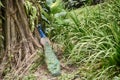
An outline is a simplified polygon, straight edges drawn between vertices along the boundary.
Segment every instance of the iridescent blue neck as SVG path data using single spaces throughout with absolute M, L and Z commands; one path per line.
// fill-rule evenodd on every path
M 46 36 L 42 30 L 41 25 L 40 23 L 38 26 L 38 30 L 41 37 L 41 38 L 45 38 Z

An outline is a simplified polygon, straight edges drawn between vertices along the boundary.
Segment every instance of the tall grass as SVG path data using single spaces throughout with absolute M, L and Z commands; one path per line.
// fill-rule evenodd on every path
M 119 46 L 120 40 L 120 35 L 119 37 L 120 31 L 120 1 L 118 0 L 110 0 L 102 4 L 96 5 L 98 6 L 86 6 L 83 8 L 69 12 L 65 18 L 59 18 L 59 21 L 54 23 L 53 22 L 54 26 L 52 24 L 52 26 L 54 29 L 54 37 L 52 37 L 55 41 L 60 43 L 64 45 L 64 55 L 62 56 L 66 56 L 65 59 L 67 62 L 67 64 L 74 65 L 78 66 L 79 75 L 81 75 L 84 77 L 83 80 L 85 79 L 90 80 L 110 80 L 119 74 L 119 70 L 120 68 L 116 65 L 119 65 L 120 63 L 120 44 Z M 68 20 L 67 26 L 66 24 L 65 20 Z M 53 32 L 52 29 L 51 32 Z M 58 24 L 61 23 L 63 24 Z

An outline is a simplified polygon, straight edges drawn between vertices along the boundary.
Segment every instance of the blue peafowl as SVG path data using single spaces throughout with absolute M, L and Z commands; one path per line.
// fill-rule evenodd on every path
M 60 67 L 60 63 L 55 54 L 54 51 L 53 52 L 51 45 L 50 47 L 50 42 L 48 38 L 46 36 L 42 30 L 41 24 L 38 25 L 38 30 L 41 37 L 41 44 L 43 45 L 45 53 L 45 61 L 47 65 L 48 70 L 50 71 L 53 76 L 57 76 L 61 74 Z

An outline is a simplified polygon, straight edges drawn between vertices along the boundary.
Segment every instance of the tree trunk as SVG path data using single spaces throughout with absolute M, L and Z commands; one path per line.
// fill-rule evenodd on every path
M 0 53 L 3 53 L 2 52 L 2 47 L 3 49 L 2 45 L 3 47 L 3 43 L 2 40 L 3 42 L 2 35 L 2 21 L 1 17 L 2 13 L 1 12 L 1 7 L 0 10 Z M 2 54 L 0 54 L 0 55 L 1 55 Z
M 35 39 L 37 38 L 35 38 L 30 30 L 29 23 L 25 10 L 24 5 L 24 0 L 2 0 L 2 1 L 4 5 L 3 14 L 2 16 L 6 19 L 4 20 L 3 21 L 3 27 L 4 37 L 4 41 L 5 51 L 6 51 L 4 56 L 3 61 L 5 60 L 9 62 L 10 65 L 8 66 L 14 68 L 14 70 L 15 70 L 19 69 L 19 71 L 16 73 L 19 73 L 21 69 L 20 70 L 19 68 L 19 67 L 24 65 L 24 66 L 28 64 L 27 61 L 28 58 L 31 57 L 32 54 L 35 53 L 36 47 L 41 48 L 41 46 L 40 46 L 38 41 L 40 41 Z M 6 65 L 8 65 L 7 63 Z

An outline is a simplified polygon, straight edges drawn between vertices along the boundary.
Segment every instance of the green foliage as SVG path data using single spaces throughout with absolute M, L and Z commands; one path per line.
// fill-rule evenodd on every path
M 111 80 L 120 80 L 120 75 L 116 76 Z
M 31 2 L 27 1 L 25 3 L 26 12 L 29 17 L 30 23 L 31 28 L 30 26 L 32 33 L 34 31 L 35 25 L 35 21 L 37 17 L 37 10 L 35 6 L 33 6 L 33 4 Z
M 72 65 L 80 66 L 79 69 L 80 75 L 83 75 L 85 80 L 108 80 L 116 74 L 119 74 L 116 69 L 118 64 L 120 63 L 120 45 L 119 47 L 120 39 L 120 35 L 119 37 L 120 31 L 120 26 L 119 22 L 120 14 L 120 1 L 118 0 L 113 0 L 115 1 L 110 1 L 94 6 L 86 6 L 83 8 L 79 8 L 81 9 L 74 10 L 68 13 L 67 14 L 66 16 L 62 17 L 61 16 L 56 18 L 52 17 L 54 18 L 51 25 L 50 24 L 51 28 L 49 29 L 48 27 L 48 33 L 52 40 L 53 40 L 63 45 L 64 45 L 64 52 L 63 59 L 64 57 L 66 61 L 67 59 L 67 64 Z M 86 68 L 85 72 L 84 69 L 85 68 Z M 84 68 L 80 68 L 83 67 L 85 67 Z
M 56 0 L 46 0 L 46 4 L 50 7 L 55 1 Z
M 60 80 L 73 80 L 75 76 L 74 77 L 74 73 L 70 74 L 68 74 L 62 73 L 64 74 L 57 79 Z
M 62 2 L 62 0 L 55 0 L 57 1 L 50 6 L 51 12 L 53 14 L 55 14 L 61 12 L 63 8 L 63 5 L 61 4 Z
M 47 0 L 45 4 L 43 4 L 47 6 L 45 7 L 41 6 L 44 8 L 41 8 L 41 14 L 42 12 L 41 16 L 42 14 L 42 19 L 46 22 L 50 24 L 52 24 L 52 23 L 55 19 L 54 15 L 55 17 L 56 13 L 58 17 L 58 14 L 60 17 L 59 13 L 61 13 L 62 16 L 63 16 L 65 11 L 62 4 L 62 0 L 55 0 L 57 1 L 51 0 Z M 61 11 L 62 12 L 64 13 L 62 15 Z
M 1 1 L 0 2 L 0 8 L 3 7 L 4 7 Z
M 26 76 L 22 79 L 25 80 L 37 80 L 36 76 L 32 75 L 34 74 L 30 74 Z

